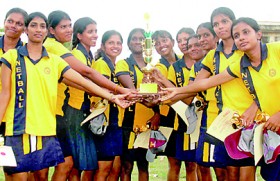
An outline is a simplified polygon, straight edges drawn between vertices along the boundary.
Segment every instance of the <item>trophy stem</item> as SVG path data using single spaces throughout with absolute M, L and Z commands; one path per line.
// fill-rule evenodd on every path
M 145 79 L 146 77 L 145 83 L 152 83 L 153 82 L 152 79 L 152 73 L 153 67 L 150 65 L 148 63 L 146 67 L 142 68 L 142 71 L 145 75 Z
M 147 23 L 147 29 L 144 34 L 145 38 L 142 42 L 143 53 L 143 57 L 146 64 L 147 62 L 147 64 L 142 70 L 144 77 L 141 84 L 140 85 L 140 93 L 147 94 L 157 94 L 158 92 L 158 84 L 153 81 L 152 74 L 153 65 L 151 64 L 152 60 L 152 54 L 154 46 L 154 43 L 152 39 L 152 32 L 150 31 L 149 22 L 149 14 L 145 14 L 145 18 Z

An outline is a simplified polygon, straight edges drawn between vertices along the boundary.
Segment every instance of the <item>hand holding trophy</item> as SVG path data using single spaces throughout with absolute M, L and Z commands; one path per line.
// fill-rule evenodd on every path
M 152 73 L 153 75 L 153 69 L 155 69 L 154 65 L 152 63 L 152 54 L 154 46 L 154 43 L 152 39 L 152 33 L 150 30 L 149 25 L 150 15 L 147 13 L 145 13 L 144 17 L 147 24 L 147 28 L 145 32 L 145 38 L 142 43 L 143 51 L 143 55 L 146 65 L 142 70 L 144 77 L 141 84 L 140 85 L 140 89 L 139 93 L 142 94 L 146 101 L 152 101 L 158 98 L 159 97 L 158 90 L 158 85 L 154 79 Z

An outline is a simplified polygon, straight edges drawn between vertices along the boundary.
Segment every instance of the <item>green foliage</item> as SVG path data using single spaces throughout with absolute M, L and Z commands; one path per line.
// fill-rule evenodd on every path
M 4 28 L 0 28 L 0 35 L 3 35 L 4 33 Z

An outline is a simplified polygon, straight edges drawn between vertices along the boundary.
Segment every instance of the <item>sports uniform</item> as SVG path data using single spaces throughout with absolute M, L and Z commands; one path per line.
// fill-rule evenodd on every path
M 69 96 L 68 105 L 65 112 L 65 116 L 69 133 L 70 143 L 74 164 L 74 168 L 81 170 L 92 170 L 97 169 L 97 159 L 96 148 L 93 137 L 93 133 L 88 129 L 87 124 L 81 127 L 80 124 L 90 113 L 90 98 L 88 94 L 84 91 L 71 87 L 69 87 Z M 80 42 L 72 51 L 73 56 L 74 56 L 84 64 L 91 67 L 93 62 L 93 55 L 85 49 L 85 48 Z
M 11 97 L 3 119 L 6 123 L 6 130 L 5 134 L 6 138 L 6 145 L 12 147 L 16 157 L 17 167 L 4 167 L 5 171 L 9 174 L 30 171 L 34 171 L 53 166 L 64 161 L 61 149 L 55 135 L 56 135 L 56 125 L 55 112 L 58 80 L 61 80 L 63 73 L 70 69 L 67 63 L 55 55 L 48 53 L 44 47 L 41 60 L 35 61 L 29 58 L 26 45 L 16 49 L 9 50 L 2 58 L 1 61 L 3 63 L 11 69 Z
M 215 89 L 214 88 L 210 88 L 203 92 L 204 93 L 199 93 L 200 95 L 204 100 L 206 104 L 206 105 L 203 111 L 202 116 L 201 123 L 200 132 L 197 149 L 196 150 L 196 162 L 200 165 L 208 167 L 213 166 L 211 167 L 216 167 L 220 168 L 225 166 L 225 164 L 219 162 L 215 162 L 214 157 L 214 150 L 215 146 L 212 141 L 211 143 L 211 137 L 206 132 L 208 126 L 207 125 L 207 116 L 208 110 L 211 114 L 211 110 L 215 110 L 215 107 L 217 110 L 214 94 Z M 194 64 L 191 69 L 190 73 L 189 78 L 190 81 L 194 81 L 197 75 L 201 69 L 202 67 L 202 59 Z M 209 94 L 213 96 L 212 100 L 208 96 L 208 100 L 212 101 L 207 101 L 206 98 L 206 94 Z M 209 105 L 212 105 L 212 109 L 209 109 Z
M 95 139 L 96 148 L 97 150 L 98 160 L 113 160 L 115 156 L 120 156 L 122 153 L 122 128 L 120 127 L 122 118 L 123 118 L 123 114 L 122 116 L 124 110 L 115 104 L 114 103 L 110 103 L 108 107 L 109 108 L 105 110 L 105 115 L 107 119 L 109 122 L 105 135 L 101 137 L 96 136 Z M 120 84 L 119 83 L 116 76 L 115 75 L 115 66 L 109 58 L 104 54 L 104 55 L 95 62 L 92 67 L 104 76 L 116 84 Z
M 243 79 L 244 83 L 249 90 L 255 90 L 255 93 L 250 92 L 254 98 L 260 109 L 271 116 L 280 111 L 280 106 L 278 101 L 280 93 L 280 75 L 278 72 L 280 69 L 280 42 L 275 43 L 263 44 L 261 42 L 261 64 L 257 67 L 252 66 L 248 56 L 244 55 L 241 60 L 230 65 L 227 69 L 228 73 L 234 77 Z M 268 164 L 263 163 L 261 169 L 261 173 L 262 177 L 266 180 L 280 180 L 280 161 L 279 156 L 275 162 Z
M 169 128 L 173 128 L 172 132 L 168 140 L 167 145 L 164 152 L 162 153 L 158 153 L 158 155 L 164 155 L 172 157 L 175 157 L 176 155 L 176 143 L 177 135 L 178 123 L 178 119 L 176 116 L 176 112 L 167 105 L 160 105 L 160 126 L 169 127 Z M 171 65 L 168 61 L 168 60 L 163 57 L 161 57 L 159 61 L 156 65 L 156 68 L 159 69 L 159 70 L 164 77 L 168 78 L 168 70 Z M 179 58 L 175 53 L 175 58 L 177 62 L 179 59 Z
M 2 57 L 5 52 L 4 49 L 4 36 L 1 36 L 0 39 L 0 58 Z M 0 134 L 4 135 L 5 127 L 5 122 L 2 121 L 1 125 L 0 126 Z M 17 43 L 15 48 L 17 48 L 21 46 L 23 46 L 23 43 L 20 38 L 19 41 Z M 2 85 L 1 86 L 2 82 L 0 81 L 0 91 L 1 93 Z M 1 62 L 0 64 L 0 78 L 1 76 Z
M 125 158 L 125 160 L 135 161 L 138 160 L 146 160 L 146 154 L 147 150 L 141 148 L 133 149 L 133 145 L 136 137 L 136 133 L 132 131 L 136 128 L 146 127 L 147 122 L 154 114 L 153 109 L 147 107 L 140 103 L 136 103 L 125 109 L 124 116 L 122 124 L 123 134 L 123 155 Z M 116 76 L 117 77 L 121 75 L 130 75 L 131 78 L 134 84 L 135 88 L 139 88 L 143 78 L 143 74 L 140 68 L 137 64 L 132 55 L 130 57 L 124 60 L 119 60 L 117 63 L 115 68 Z
M 181 117 L 176 114 L 176 120 L 178 120 L 177 136 L 176 141 L 176 158 L 180 160 L 185 161 L 193 162 L 195 161 L 195 157 L 196 147 L 197 147 L 196 143 L 192 143 L 192 141 L 190 137 L 190 135 L 185 133 L 187 130 L 187 126 L 184 122 Z M 184 59 L 182 58 L 174 63 L 169 67 L 168 74 L 168 79 L 177 87 L 182 87 L 188 85 L 189 80 L 190 68 L 188 68 L 186 64 Z
M 57 101 L 56 110 L 57 128 L 56 126 L 57 132 L 57 137 L 60 143 L 64 156 L 64 157 L 71 156 L 72 154 L 70 146 L 68 129 L 67 128 L 67 124 L 64 117 L 64 113 L 67 103 L 68 99 L 67 97 L 69 96 L 67 92 L 68 92 L 67 86 L 63 83 L 59 83 L 58 88 Z M 60 58 L 65 58 L 69 56 L 72 56 L 71 52 L 53 37 L 47 37 L 44 43 L 44 47 L 46 48 L 47 52 L 49 52 L 56 55 L 62 57 Z
M 236 79 L 216 87 L 214 89 L 207 90 L 206 100 L 208 101 L 207 116 L 207 126 L 209 126 L 221 111 L 225 108 L 229 108 L 236 111 L 241 115 L 246 110 L 250 107 L 253 101 L 250 95 L 243 84 L 241 79 Z M 232 48 L 232 52 L 228 55 L 224 53 L 223 46 L 223 42 L 221 41 L 215 50 L 211 50 L 202 61 L 202 68 L 203 68 L 211 73 L 212 76 L 218 74 L 224 70 L 231 64 L 235 61 L 240 59 L 240 58 L 244 53 L 238 50 L 234 44 Z M 215 146 L 213 159 L 218 162 L 225 163 L 230 166 L 245 166 L 254 165 L 253 159 L 235 160 L 231 159 L 227 153 L 224 146 L 223 142 L 213 137 L 209 136 L 209 141 L 207 142 L 215 145 Z

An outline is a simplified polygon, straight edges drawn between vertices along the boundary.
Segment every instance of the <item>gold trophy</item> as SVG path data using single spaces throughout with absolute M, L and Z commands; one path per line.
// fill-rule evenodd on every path
M 145 13 L 144 18 L 147 24 L 147 28 L 144 35 L 145 35 L 145 39 L 142 41 L 143 53 L 144 60 L 147 65 L 143 68 L 142 69 L 143 74 L 144 72 L 144 77 L 143 81 L 140 85 L 140 89 L 139 93 L 144 94 L 157 94 L 158 92 L 158 85 L 152 79 L 152 71 L 154 67 L 151 62 L 152 62 L 152 54 L 154 46 L 154 43 L 152 39 L 152 33 L 149 28 L 149 24 L 150 16 L 148 13 Z

